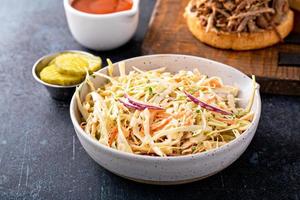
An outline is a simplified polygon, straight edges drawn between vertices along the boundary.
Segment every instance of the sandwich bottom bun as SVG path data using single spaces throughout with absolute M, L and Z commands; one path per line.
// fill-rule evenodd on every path
M 289 3 L 290 7 L 296 10 L 300 11 L 300 0 L 289 0 Z
M 247 33 L 243 32 L 239 33 L 229 33 L 210 31 L 206 32 L 205 27 L 201 26 L 197 17 L 188 14 L 184 16 L 186 16 L 188 27 L 194 36 L 204 43 L 219 48 L 224 49 L 243 50 L 247 50 L 258 49 L 270 46 L 280 42 L 280 38 L 274 30 L 266 30 L 259 32 Z M 282 23 L 277 26 L 278 33 L 280 34 L 281 38 L 285 38 L 291 31 L 293 27 L 294 15 L 293 11 L 289 10 L 287 14 L 283 20 Z

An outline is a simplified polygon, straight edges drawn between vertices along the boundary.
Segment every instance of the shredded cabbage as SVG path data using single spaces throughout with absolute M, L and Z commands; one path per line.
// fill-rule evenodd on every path
M 109 66 L 108 75 L 97 72 L 93 74 L 109 80 L 107 84 L 95 89 L 91 81 L 87 80 L 82 84 L 88 84 L 91 91 L 86 96 L 83 102 L 79 97 L 79 90 L 76 91 L 76 98 L 79 110 L 83 118 L 81 125 L 85 132 L 103 144 L 122 151 L 137 154 L 157 156 L 177 156 L 202 152 L 219 147 L 240 136 L 250 125 L 253 118 L 252 106 L 255 92 L 256 84 L 253 76 L 253 90 L 248 104 L 246 108 L 239 107 L 237 102 L 241 100 L 237 97 L 239 89 L 235 86 L 225 85 L 219 76 L 209 77 L 201 73 L 196 69 L 192 71 L 180 71 L 175 74 L 165 72 L 165 68 L 160 68 L 155 70 L 145 71 L 136 68 L 128 74 L 125 73 L 125 62 L 120 62 L 119 67 L 120 76 L 114 77 L 112 64 L 109 60 Z M 194 103 L 198 100 L 205 103 L 206 107 Z M 193 96 L 194 101 L 185 96 L 186 92 Z M 209 107 L 215 107 L 212 111 Z

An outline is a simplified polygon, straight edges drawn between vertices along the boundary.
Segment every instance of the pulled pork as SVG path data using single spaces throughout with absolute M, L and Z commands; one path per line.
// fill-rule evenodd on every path
M 287 13 L 289 9 L 288 0 L 191 0 L 189 10 L 192 14 L 196 15 L 200 21 L 201 25 L 205 27 L 207 32 L 211 30 L 225 32 L 257 32 L 262 31 L 266 29 L 274 29 L 276 32 L 276 26 L 280 23 Z

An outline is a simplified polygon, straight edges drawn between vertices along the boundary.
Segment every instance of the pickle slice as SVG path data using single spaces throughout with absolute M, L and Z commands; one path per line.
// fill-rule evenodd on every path
M 102 61 L 100 57 L 94 56 L 86 56 L 87 60 L 88 58 L 89 66 L 89 72 L 90 74 L 100 69 L 101 67 Z
M 46 67 L 40 72 L 40 77 L 44 82 L 57 85 L 64 85 L 62 86 L 73 85 L 78 84 L 84 80 L 85 76 L 78 76 L 63 74 L 59 73 L 56 66 L 54 65 L 50 65 Z
M 98 57 L 74 53 L 66 53 L 68 54 L 63 54 L 56 57 L 55 60 L 55 64 L 58 69 L 59 72 L 64 74 L 82 76 L 86 74 L 86 70 L 88 70 L 90 74 L 91 73 L 99 69 L 100 69 L 101 63 L 101 59 Z
M 55 65 L 55 61 L 56 57 L 54 58 L 50 61 L 51 62 L 47 64 L 49 65 Z

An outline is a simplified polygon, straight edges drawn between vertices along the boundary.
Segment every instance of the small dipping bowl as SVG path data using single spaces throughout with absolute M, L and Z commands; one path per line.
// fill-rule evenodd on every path
M 94 55 L 86 52 L 75 50 L 66 50 L 68 51 L 63 51 L 54 53 L 52 54 L 46 55 L 37 60 L 32 69 L 32 74 L 36 81 L 45 86 L 49 93 L 52 98 L 56 100 L 63 101 L 69 101 L 74 93 L 77 85 L 79 85 L 80 84 L 66 86 L 58 85 L 47 83 L 41 80 L 39 75 L 41 71 L 44 67 L 48 66 L 49 62 L 59 55 L 63 53 L 77 53 L 84 54 L 89 56 L 93 56 Z
M 140 0 L 132 0 L 133 5 L 131 9 L 123 11 L 105 14 L 93 14 L 80 11 L 72 7 L 73 0 L 64 0 L 64 6 L 67 22 L 71 33 L 75 40 L 81 45 L 90 49 L 101 51 L 107 50 L 111 50 L 119 47 L 125 44 L 132 38 L 136 31 L 138 25 L 139 17 L 139 4 Z

